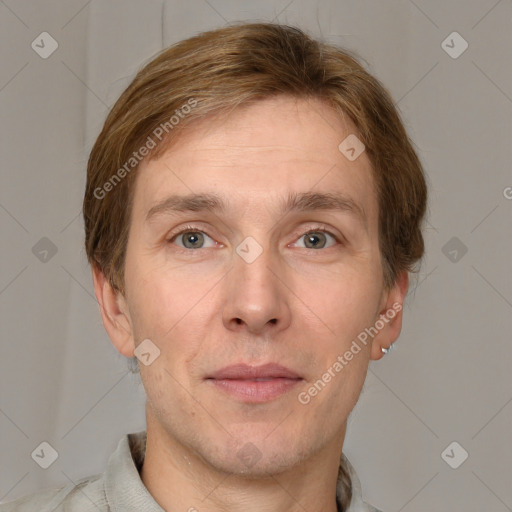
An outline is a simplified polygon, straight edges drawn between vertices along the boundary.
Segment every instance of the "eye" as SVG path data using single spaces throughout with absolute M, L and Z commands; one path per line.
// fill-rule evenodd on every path
M 215 246 L 216 242 L 204 232 L 190 227 L 187 228 L 172 236 L 172 238 L 168 240 L 171 243 L 176 240 L 176 246 L 186 249 L 198 249 Z M 204 245 L 209 240 L 211 241 L 210 245 Z
M 320 249 L 329 247 L 335 244 L 337 240 L 335 236 L 327 231 L 322 229 L 310 231 L 302 235 L 298 240 L 304 240 L 304 245 L 300 245 L 298 246 L 310 249 Z M 327 245 L 329 236 L 333 241 L 330 245 Z

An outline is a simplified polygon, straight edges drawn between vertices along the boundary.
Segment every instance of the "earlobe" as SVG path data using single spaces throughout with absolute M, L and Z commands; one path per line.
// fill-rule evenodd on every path
M 407 294 L 409 282 L 408 271 L 402 271 L 398 276 L 392 289 L 387 292 L 384 300 L 384 304 L 376 320 L 377 326 L 383 326 L 372 340 L 371 355 L 371 360 L 380 360 L 385 354 L 382 349 L 388 349 L 398 338 L 400 334 L 402 326 L 403 310 L 404 301 Z
M 132 326 L 125 300 L 122 294 L 114 290 L 102 270 L 94 266 L 92 270 L 95 293 L 100 309 L 103 324 L 112 343 L 119 352 L 127 357 L 133 357 L 134 353 L 134 346 Z

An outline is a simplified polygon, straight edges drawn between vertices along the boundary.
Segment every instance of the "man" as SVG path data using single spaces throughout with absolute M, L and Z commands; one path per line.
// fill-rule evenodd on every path
M 90 155 L 84 204 L 87 253 L 92 266 L 95 291 L 105 328 L 118 352 L 137 361 L 147 397 L 147 431 L 124 436 L 104 473 L 58 491 L 44 491 L 3 506 L 0 510 L 200 511 L 334 511 L 357 512 L 378 510 L 364 502 L 356 473 L 342 452 L 348 418 L 360 395 L 370 360 L 380 359 L 400 333 L 409 273 L 424 251 L 421 225 L 426 206 L 427 192 L 423 171 L 387 91 L 345 51 L 313 40 L 296 28 L 271 24 L 241 24 L 198 35 L 164 51 L 139 72 L 111 111 Z

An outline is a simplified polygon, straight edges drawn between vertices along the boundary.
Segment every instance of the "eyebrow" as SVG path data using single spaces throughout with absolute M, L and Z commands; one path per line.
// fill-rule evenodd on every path
M 284 216 L 289 213 L 296 212 L 325 211 L 337 211 L 346 212 L 352 215 L 360 221 L 366 229 L 368 220 L 364 208 L 346 194 L 340 193 L 326 193 L 305 192 L 301 193 L 290 193 L 280 204 L 280 214 Z M 183 195 L 172 195 L 150 208 L 146 216 L 146 222 L 158 215 L 182 212 L 198 212 L 209 211 L 215 213 L 221 213 L 226 211 L 227 203 L 222 197 L 215 194 L 208 193 L 192 194 Z

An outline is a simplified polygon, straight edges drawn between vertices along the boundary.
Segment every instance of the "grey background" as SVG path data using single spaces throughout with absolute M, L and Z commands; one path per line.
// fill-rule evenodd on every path
M 170 1 L 0 0 L 0 127 L 1 170 L 0 207 L 1 246 L 0 295 L 1 319 L 0 397 L 0 503 L 42 488 L 63 485 L 88 475 L 103 472 L 108 457 L 123 434 L 145 429 L 144 394 L 139 377 L 128 372 L 125 359 L 115 351 L 103 329 L 82 244 L 83 226 L 80 214 L 87 155 L 108 110 L 139 67 L 161 48 L 190 35 L 237 20 L 264 20 L 295 24 L 361 55 L 368 70 L 382 80 L 394 97 L 427 172 L 430 185 L 430 211 L 426 231 L 427 255 L 405 307 L 405 325 L 394 350 L 379 362 L 371 362 L 363 393 L 349 421 L 345 451 L 361 478 L 365 499 L 385 511 L 512 511 L 512 395 L 510 322 L 512 307 L 511 247 L 512 209 L 511 135 L 512 131 L 512 4 L 511 0 L 461 1 L 300 0 L 266 1 L 207 0 Z M 45 471 L 35 463 L 30 454 L 44 440 L 58 451 L 58 459 Z M 453 470 L 440 455 L 455 440 L 470 456 L 459 468 Z M 30 45 L 45 30 L 60 46 L 51 56 L 43 60 Z M 470 44 L 457 59 L 448 55 L 441 43 L 455 30 Z M 58 252 L 41 255 L 42 237 L 50 239 Z M 461 447 L 449 452 L 452 462 L 460 457 Z

